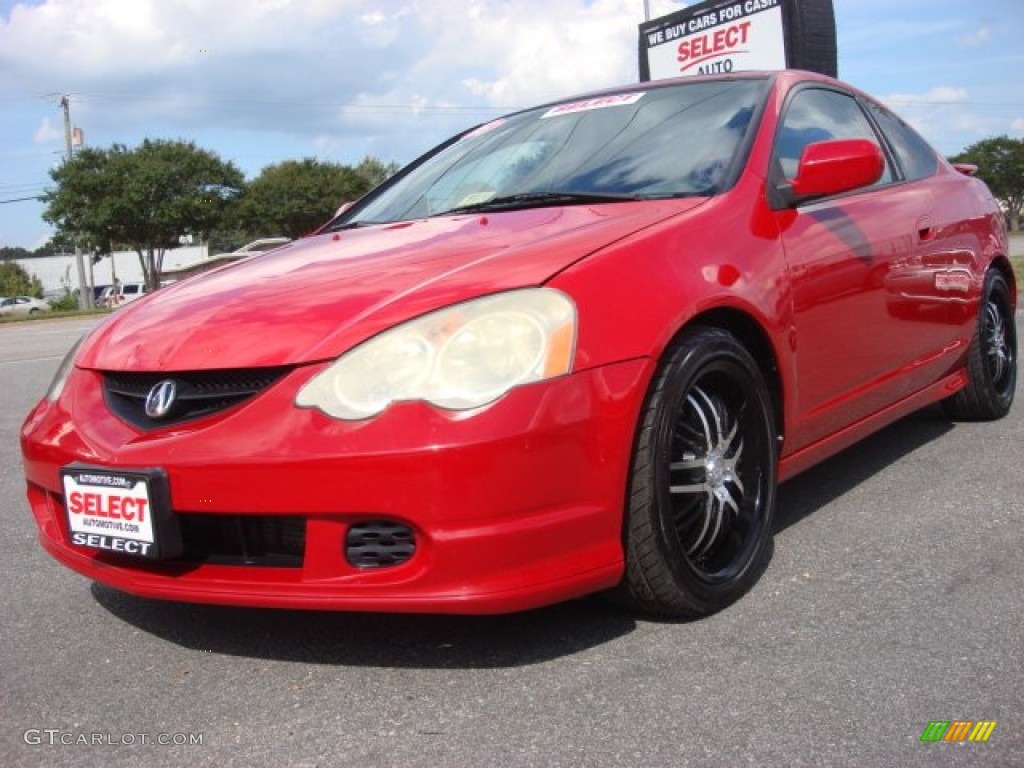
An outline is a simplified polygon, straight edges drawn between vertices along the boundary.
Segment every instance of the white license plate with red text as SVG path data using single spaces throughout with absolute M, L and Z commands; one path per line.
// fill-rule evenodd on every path
M 153 470 L 126 472 L 72 465 L 61 470 L 69 537 L 72 544 L 82 547 L 150 558 L 159 557 L 158 537 L 163 490 L 166 480 L 162 473 Z

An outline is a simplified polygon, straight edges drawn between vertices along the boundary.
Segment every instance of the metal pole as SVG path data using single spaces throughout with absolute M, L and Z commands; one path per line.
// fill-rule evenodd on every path
M 75 256 L 79 286 L 79 309 L 90 309 L 93 305 L 91 291 L 87 283 L 82 253 L 76 238 L 75 247 Z M 63 109 L 65 129 L 66 151 L 66 162 L 70 162 L 72 158 L 72 138 L 70 114 L 70 100 L 68 95 L 64 94 L 61 99 L 60 104 Z
M 644 0 L 644 18 L 645 22 L 650 20 L 650 0 Z

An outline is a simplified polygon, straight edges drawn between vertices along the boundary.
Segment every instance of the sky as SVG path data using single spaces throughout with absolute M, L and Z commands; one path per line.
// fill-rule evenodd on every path
M 72 124 L 82 130 L 86 146 L 137 145 L 145 138 L 184 139 L 235 163 L 251 180 L 268 164 L 309 157 L 352 165 L 367 155 L 404 164 L 457 131 L 513 110 L 584 91 L 636 82 L 638 25 L 644 18 L 644 0 L 148 0 L 0 0 L 0 246 L 40 247 L 53 232 L 42 219 L 43 205 L 31 199 L 53 184 L 48 171 L 61 161 L 65 145 L 61 93 L 69 94 Z M 906 118 L 943 154 L 954 155 L 977 140 L 1003 134 L 1024 139 L 1024 1 L 1014 0 L 834 0 L 840 78 L 874 95 Z M 652 18 L 687 5 L 673 0 L 649 0 Z

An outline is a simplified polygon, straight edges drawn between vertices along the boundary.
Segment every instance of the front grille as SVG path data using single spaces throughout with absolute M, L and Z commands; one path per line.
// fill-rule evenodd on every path
M 291 370 L 290 366 L 270 368 L 196 371 L 188 372 L 107 372 L 103 374 L 104 394 L 107 405 L 114 414 L 140 429 L 149 430 L 164 427 L 214 414 L 243 402 L 264 390 Z M 155 385 L 166 380 L 174 381 L 177 392 L 173 404 L 164 416 L 153 419 L 145 413 L 146 398 Z
M 215 515 L 178 513 L 184 549 L 179 559 L 191 562 L 234 565 L 253 565 L 279 567 L 302 567 L 306 535 L 306 518 L 301 516 L 267 515 Z
M 351 526 L 347 531 L 345 543 L 346 558 L 351 565 L 362 568 L 379 568 L 393 566 L 406 562 L 413 556 L 416 546 L 413 532 L 408 526 L 388 521 L 370 521 Z
M 96 549 L 96 556 L 105 561 L 122 566 L 130 562 L 132 567 L 156 571 L 179 571 L 185 566 L 208 564 L 301 568 L 303 564 L 306 538 L 306 517 L 294 515 L 220 515 L 193 513 L 177 513 L 173 516 L 178 520 L 183 544 L 183 553 L 176 558 L 165 560 L 151 560 L 115 554 Z M 60 520 L 67 520 L 62 494 L 47 491 L 49 505 Z

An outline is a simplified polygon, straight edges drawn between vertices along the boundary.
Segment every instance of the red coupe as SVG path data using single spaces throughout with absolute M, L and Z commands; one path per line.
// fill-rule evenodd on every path
M 998 419 L 1010 409 L 1016 381 L 1015 285 L 1000 208 L 969 167 L 952 167 L 890 110 L 855 89 L 819 75 L 789 71 L 646 83 L 549 104 L 479 125 L 432 150 L 306 239 L 163 289 L 113 315 L 73 349 L 21 431 L 29 500 L 45 550 L 66 566 L 117 589 L 152 598 L 257 606 L 383 611 L 494 612 L 520 610 L 607 589 L 643 612 L 688 616 L 706 615 L 735 601 L 758 578 L 768 556 L 777 484 L 917 408 L 940 401 L 955 419 Z

